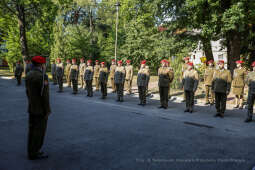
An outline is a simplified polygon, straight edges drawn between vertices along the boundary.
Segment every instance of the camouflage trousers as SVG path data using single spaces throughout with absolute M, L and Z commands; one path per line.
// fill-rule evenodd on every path
M 66 75 L 66 81 L 68 85 L 68 87 L 71 87 L 71 80 L 69 75 Z
M 139 97 L 140 103 L 141 104 L 146 104 L 146 93 L 147 89 L 146 86 L 138 86 Z
M 107 83 L 101 83 L 103 82 L 100 83 L 101 89 L 102 98 L 105 98 L 107 95 Z
M 57 80 L 59 88 L 59 91 L 63 91 L 63 77 L 61 76 L 57 76 Z
M 169 91 L 169 87 L 159 87 L 160 99 L 161 106 L 166 107 L 168 107 L 168 102 L 169 100 L 168 95 Z
M 212 90 L 212 86 L 206 85 L 205 86 L 205 93 L 206 103 L 210 103 L 208 102 L 213 103 L 214 103 L 214 100 L 215 96 L 213 91 Z M 210 97 L 211 100 L 209 100 Z
M 132 79 L 130 80 L 125 80 L 126 88 L 127 92 L 130 94 L 131 94 L 132 84 Z
M 99 90 L 99 86 L 100 82 L 99 81 L 99 77 L 94 77 L 96 89 L 98 91 Z
M 70 80 L 72 81 L 73 90 L 73 94 L 74 92 L 76 94 L 78 91 L 78 81 L 79 80 L 75 79 Z
M 93 92 L 92 83 L 93 80 L 86 80 L 86 85 L 87 89 L 86 87 L 87 91 L 87 96 L 92 97 L 93 96 Z
M 219 93 L 215 92 L 215 106 L 218 114 L 219 113 L 224 114 L 224 113 L 226 109 L 227 94 L 225 93 Z
M 29 115 L 29 124 L 28 141 L 28 147 L 27 149 L 29 158 L 30 157 L 34 157 L 37 155 L 41 148 L 43 144 L 46 131 L 47 125 L 47 119 L 43 116 L 35 116 Z
M 114 84 L 116 85 L 117 95 L 117 99 L 118 101 L 123 100 L 124 92 L 124 84 Z
M 251 94 L 249 91 L 247 103 L 248 103 L 248 113 L 247 114 L 248 118 L 252 118 L 253 116 L 253 108 L 255 100 L 255 94 Z
M 80 77 L 80 80 L 81 88 L 84 88 L 85 87 L 84 76 L 82 75 L 78 76 Z
M 116 87 L 114 82 L 114 78 L 111 78 L 111 86 L 114 93 L 116 91 Z
M 186 109 L 192 110 L 194 105 L 194 92 L 192 91 L 185 91 L 184 94 L 185 92 L 186 100 Z

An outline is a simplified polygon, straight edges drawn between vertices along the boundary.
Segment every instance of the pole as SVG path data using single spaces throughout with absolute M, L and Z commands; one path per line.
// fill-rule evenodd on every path
M 120 4 L 118 1 L 115 5 L 117 10 L 116 23 L 116 32 L 115 47 L 115 61 L 117 61 L 117 48 L 118 34 L 118 24 L 119 12 L 119 8 Z

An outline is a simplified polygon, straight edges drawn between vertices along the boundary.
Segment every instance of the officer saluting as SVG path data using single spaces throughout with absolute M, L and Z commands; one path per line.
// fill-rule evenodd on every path
M 39 56 L 36 56 L 32 58 L 33 69 L 27 74 L 25 82 L 26 82 L 26 92 L 28 99 L 29 126 L 28 143 L 28 158 L 31 160 L 38 159 L 47 158 L 47 155 L 40 151 L 41 147 L 42 147 L 46 130 L 48 117 L 51 111 L 49 100 L 49 89 L 48 76 L 44 72 L 46 60 L 44 57 Z
M 139 96 L 140 103 L 137 105 L 142 105 L 142 106 L 146 105 L 146 95 L 147 87 L 149 82 L 149 78 L 150 74 L 149 69 L 150 68 L 146 67 L 146 60 L 144 60 L 141 62 L 141 66 L 139 72 L 138 70 L 137 80 L 137 84 L 138 88 Z
M 23 71 L 24 70 L 19 60 L 16 64 L 15 73 L 15 77 L 17 80 L 17 84 L 18 86 L 21 85 L 21 79 Z
M 185 71 L 183 75 L 183 79 L 182 83 L 183 85 L 184 91 L 186 98 L 186 110 L 183 112 L 188 112 L 192 113 L 193 112 L 194 100 L 194 95 L 197 89 L 199 80 L 198 74 L 196 70 L 194 70 L 193 63 L 189 62 L 188 64 L 187 62 L 188 67 L 186 71 Z
M 76 63 L 76 59 L 72 59 L 72 66 L 70 68 L 70 73 L 69 73 L 71 81 L 72 81 L 73 90 L 73 94 L 77 94 L 78 90 L 78 73 L 79 69 L 77 64 Z
M 248 73 L 247 79 L 247 83 L 249 88 L 248 95 L 248 101 L 247 99 L 248 107 L 247 117 L 245 121 L 246 123 L 247 121 L 247 123 L 252 121 L 253 113 L 253 107 L 255 99 L 255 62 L 253 62 L 252 65 L 252 71 Z
M 92 80 L 93 82 L 93 72 L 94 74 L 93 70 L 94 71 L 92 66 L 91 65 L 92 61 L 90 60 L 87 61 L 87 66 L 85 70 L 84 79 L 86 83 L 87 95 L 88 97 L 92 97 L 93 95 Z
M 102 98 L 103 99 L 105 99 L 107 95 L 107 88 L 108 74 L 108 70 L 106 66 L 105 68 L 105 62 L 101 62 L 101 66 L 99 72 L 100 72 L 99 75 L 99 80 L 101 88 Z
M 231 86 L 231 80 L 232 80 L 230 71 L 225 69 L 224 66 L 224 62 L 223 60 L 219 60 L 218 63 L 219 69 L 215 70 L 213 77 L 212 88 L 215 94 L 215 105 L 217 112 L 217 114 L 215 114 L 215 117 L 219 117 L 223 118 L 224 117 L 224 113 L 226 109 L 226 106 L 227 96 L 230 92 Z
M 122 60 L 118 61 L 118 65 L 115 70 L 114 78 L 115 84 L 117 91 L 117 101 L 122 102 L 123 102 L 124 89 L 125 75 L 126 71 L 125 73 L 125 69 L 122 65 L 122 61 L 120 61 Z
M 57 81 L 59 88 L 58 92 L 62 92 L 63 90 L 63 81 L 64 71 L 64 67 L 63 63 L 62 63 L 60 58 L 57 58 L 56 71 L 56 75 Z

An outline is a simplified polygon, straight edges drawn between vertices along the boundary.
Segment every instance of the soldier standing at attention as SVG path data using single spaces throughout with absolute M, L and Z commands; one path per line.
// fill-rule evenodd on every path
M 247 83 L 249 88 L 248 95 L 248 101 L 247 99 L 248 107 L 247 117 L 245 121 L 246 123 L 247 121 L 247 123 L 252 121 L 253 113 L 253 109 L 255 98 L 255 62 L 253 62 L 252 65 L 252 71 L 248 73 L 247 79 Z
M 86 64 L 84 62 L 84 58 L 82 58 L 80 59 L 79 72 L 79 76 L 81 84 L 81 88 L 85 88 L 84 76 L 86 67 Z
M 21 80 L 22 74 L 24 69 L 21 64 L 19 60 L 16 64 L 15 73 L 15 77 L 17 81 L 17 84 L 18 86 L 21 85 Z
M 99 72 L 100 68 L 99 61 L 97 60 L 95 61 L 94 72 L 94 77 L 96 89 L 96 91 L 99 91 Z
M 213 105 L 214 103 L 214 98 L 215 98 L 214 94 L 212 90 L 212 83 L 214 71 L 215 71 L 214 66 L 214 62 L 215 61 L 211 60 L 209 61 L 208 62 L 208 66 L 205 70 L 204 75 L 204 79 L 205 91 L 206 103 L 205 103 L 206 105 L 210 104 Z M 211 99 L 209 102 L 209 95 Z
M 114 81 L 114 75 L 116 67 L 116 63 L 115 59 L 113 59 L 110 67 L 110 72 L 109 76 L 111 81 L 112 92 L 115 93 L 116 91 L 116 89 Z
M 105 99 L 107 95 L 107 90 L 108 74 L 108 70 L 106 66 L 105 68 L 105 62 L 101 62 L 100 72 L 99 75 L 99 80 L 101 88 L 102 98 L 103 99 Z
M 183 75 L 186 70 L 187 70 L 188 66 L 187 64 L 189 63 L 190 58 L 189 57 L 185 57 L 183 58 L 184 62 L 182 66 L 182 70 L 181 81 L 183 80 Z M 186 100 L 186 97 L 184 92 L 183 97 L 182 103 L 183 102 L 187 101 Z
M 71 65 L 70 61 L 68 58 L 66 62 L 67 63 L 65 67 L 65 72 L 66 80 L 69 88 L 70 87 L 71 87 L 70 71 Z
M 25 69 L 25 74 L 26 76 L 31 69 L 32 69 L 32 65 L 31 60 L 25 60 L 26 64 Z
M 170 82 L 169 85 L 168 98 L 169 100 L 171 97 L 171 93 L 170 86 L 172 82 Z M 172 67 L 169 66 L 169 62 L 167 62 L 167 67 L 171 70 L 173 71 Z
M 126 63 L 127 64 L 125 68 L 126 72 L 125 82 L 126 84 L 128 94 L 131 94 L 132 85 L 133 73 L 133 66 L 131 64 L 131 60 L 127 60 Z
M 149 70 L 146 66 L 146 60 L 144 60 L 141 62 L 141 66 L 139 72 L 138 70 L 137 83 L 138 88 L 139 96 L 140 103 L 137 105 L 140 105 L 145 106 L 146 104 L 146 95 L 147 87 L 149 82 L 149 78 L 150 74 Z
M 233 91 L 232 91 L 235 96 L 235 108 L 243 109 L 243 104 L 244 88 L 245 84 L 246 70 L 242 67 L 243 61 L 236 61 L 237 68 L 234 71 L 233 77 L 232 86 Z
M 78 90 L 78 76 L 79 68 L 77 64 L 76 63 L 76 59 L 72 59 L 72 66 L 70 68 L 70 73 L 69 73 L 73 88 L 73 94 L 77 94 Z
M 224 113 L 226 109 L 226 106 L 227 96 L 230 92 L 231 86 L 231 75 L 230 71 L 225 69 L 224 66 L 224 62 L 223 60 L 219 60 L 218 63 L 219 69 L 215 70 L 213 77 L 212 88 L 215 94 L 215 105 L 217 112 L 217 114 L 215 114 L 215 117 L 219 117 L 223 118 L 224 117 Z
M 54 86 L 55 85 L 57 84 L 56 73 L 56 65 L 55 61 L 53 61 L 51 67 L 51 72 Z
M 170 70 L 167 66 L 168 62 L 167 60 L 162 60 L 161 62 L 162 66 L 159 68 L 158 73 L 159 78 L 158 82 L 160 97 L 161 106 L 158 108 L 162 108 L 167 109 L 168 105 L 168 100 L 169 100 L 168 96 L 169 92 L 170 84 L 173 80 L 174 78 L 174 73 L 171 68 Z
M 62 63 L 60 58 L 57 58 L 56 71 L 56 76 L 59 88 L 58 92 L 62 92 L 63 90 L 63 81 L 64 71 L 64 67 L 63 63 Z
M 93 87 L 92 89 L 93 76 L 94 72 L 92 71 L 94 71 L 92 66 L 91 65 L 92 61 L 90 60 L 87 61 L 87 66 L 85 70 L 84 79 L 86 83 L 87 95 L 88 97 L 92 97 L 93 95 Z
M 184 91 L 186 98 L 186 110 L 183 112 L 188 112 L 192 113 L 193 112 L 194 102 L 194 95 L 196 91 L 198 86 L 199 78 L 198 74 L 196 70 L 194 70 L 193 63 L 192 64 L 191 62 L 187 64 L 188 66 L 187 70 L 185 71 L 183 75 L 183 79 L 182 83 L 183 85 Z
M 47 158 L 48 156 L 43 153 L 40 150 L 43 144 L 45 134 L 47 126 L 48 117 L 51 111 L 49 100 L 49 89 L 48 76 L 44 72 L 46 60 L 44 57 L 36 56 L 32 58 L 33 67 L 31 71 L 27 74 L 25 82 L 26 82 L 26 92 L 28 99 L 29 126 L 28 141 L 28 159 L 32 160 L 39 159 Z
M 123 102 L 124 89 L 125 75 L 125 69 L 122 65 L 122 61 L 120 61 L 122 60 L 118 61 L 118 65 L 115 70 L 114 79 L 115 84 L 117 91 L 117 100 L 115 101 Z

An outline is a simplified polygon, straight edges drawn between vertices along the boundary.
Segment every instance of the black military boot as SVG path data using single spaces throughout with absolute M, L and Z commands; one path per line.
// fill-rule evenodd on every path
M 123 102 L 124 101 L 122 96 L 121 98 L 120 96 L 120 102 Z
M 189 112 L 190 111 L 187 107 L 184 111 L 185 112 Z
M 248 110 L 247 115 L 247 117 L 245 121 L 246 123 L 251 122 L 252 122 L 252 118 L 253 112 L 250 110 Z

